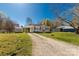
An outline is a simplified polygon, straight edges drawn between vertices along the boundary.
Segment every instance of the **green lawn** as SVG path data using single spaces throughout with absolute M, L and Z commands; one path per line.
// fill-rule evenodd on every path
M 57 38 L 55 39 L 60 40 L 74 44 L 79 46 L 79 35 L 74 33 L 68 32 L 54 32 L 52 33 L 38 33 L 47 37 L 53 38 Z
M 32 52 L 32 44 L 30 36 L 29 36 L 25 33 L 0 33 L 0 57 L 1 55 L 4 56 L 22 56 L 29 55 L 30 56 Z

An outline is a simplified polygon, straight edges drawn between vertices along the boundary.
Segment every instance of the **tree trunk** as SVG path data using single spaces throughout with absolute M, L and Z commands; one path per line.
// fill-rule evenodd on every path
M 79 34 L 79 26 L 76 30 L 76 33 Z

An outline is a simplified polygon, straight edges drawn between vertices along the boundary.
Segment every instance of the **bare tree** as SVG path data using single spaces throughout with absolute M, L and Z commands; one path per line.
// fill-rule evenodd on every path
M 5 25 L 6 25 L 5 29 L 9 32 L 12 32 L 15 28 L 15 23 L 9 18 L 8 18 Z
M 51 3 L 49 6 L 51 7 L 49 8 L 52 13 L 53 15 L 54 13 L 55 19 L 56 17 L 55 21 L 52 21 L 52 28 L 56 28 L 61 25 L 62 21 L 60 17 L 60 16 L 62 12 L 58 7 L 57 9 L 58 4 L 54 4 L 54 7 Z
M 62 25 L 62 20 L 60 19 L 58 19 L 54 21 L 53 21 L 52 25 L 53 23 L 53 28 L 56 28 Z
M 60 9 L 54 8 L 56 9 L 52 10 L 55 14 L 57 17 L 56 18 L 60 19 L 65 22 L 67 23 L 75 29 L 77 34 L 79 34 L 79 4 L 71 4 L 74 6 L 72 8 L 67 10 L 63 12 L 60 12 Z M 72 16 L 73 20 L 70 20 L 65 17 L 69 17 L 67 16 Z M 56 27 L 58 24 L 58 22 L 56 22 Z M 65 15 L 61 16 L 61 14 L 62 13 Z M 57 11 L 57 12 L 56 13 L 56 11 Z
M 8 17 L 4 15 L 6 14 L 0 13 L 0 29 L 2 32 L 7 31 L 8 32 L 12 32 L 13 31 L 15 27 L 14 22 Z
M 64 19 L 66 16 L 62 19 L 64 21 L 68 23 L 69 25 L 70 23 L 70 27 L 71 26 L 75 29 L 77 34 L 79 34 L 79 4 L 74 4 L 74 7 L 69 10 L 69 13 L 68 12 L 66 13 L 68 17 L 68 14 L 72 15 L 73 17 L 73 19 L 71 21 L 66 19 Z
M 76 27 L 78 27 L 79 25 L 79 21 L 77 16 L 74 16 L 73 20 L 72 21 L 73 25 Z
M 0 31 L 2 27 L 2 21 L 3 21 L 1 17 L 0 18 Z

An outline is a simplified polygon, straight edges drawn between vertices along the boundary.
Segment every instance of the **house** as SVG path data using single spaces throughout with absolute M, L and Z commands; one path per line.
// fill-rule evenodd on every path
M 63 32 L 75 32 L 75 29 L 73 27 L 69 26 L 61 26 L 57 27 L 56 31 Z
M 50 27 L 48 26 L 43 25 L 39 24 L 31 24 L 29 25 L 24 27 L 24 31 L 27 32 L 50 32 Z
M 15 27 L 14 32 L 18 33 L 23 32 L 23 28 L 19 27 Z
M 59 25 L 56 29 L 56 31 L 61 32 L 75 32 L 75 29 L 67 23 L 63 21 L 60 27 Z
M 18 32 L 23 32 L 23 28 L 20 26 L 18 25 L 20 24 L 15 24 L 15 27 L 14 32 L 20 33 Z

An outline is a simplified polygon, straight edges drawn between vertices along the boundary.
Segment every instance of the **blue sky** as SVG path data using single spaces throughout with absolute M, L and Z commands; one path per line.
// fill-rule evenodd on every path
M 56 17 L 54 12 L 50 10 L 53 9 L 60 9 L 61 13 L 62 12 L 65 10 L 69 9 L 73 7 L 73 5 L 69 4 L 49 4 L 45 3 L 47 4 L 42 3 L 41 5 L 41 3 L 37 4 L 33 4 L 32 2 L 32 4 L 28 3 L 25 4 L 21 3 L 17 4 L 13 3 L 14 4 L 8 3 L 10 4 L 0 4 L 0 11 L 4 12 L 5 14 L 9 16 L 12 20 L 20 24 L 21 25 L 25 25 L 26 21 L 26 18 L 29 17 L 32 19 L 33 23 L 37 23 L 41 21 L 42 19 L 47 18 L 51 20 L 54 20 Z

